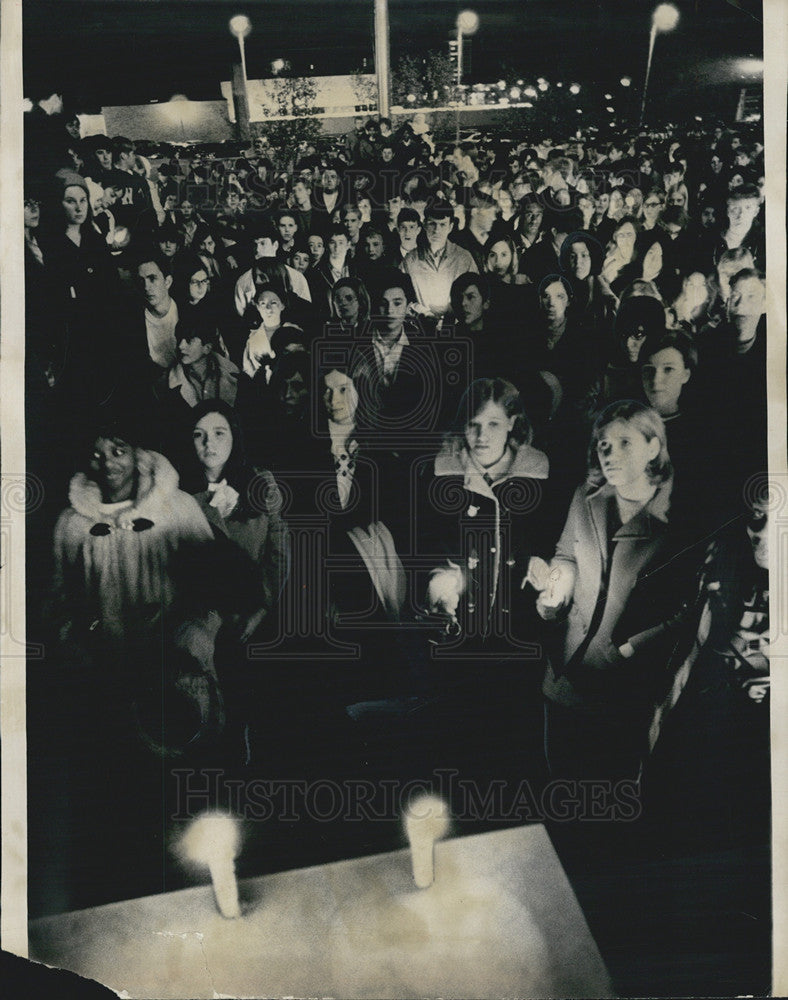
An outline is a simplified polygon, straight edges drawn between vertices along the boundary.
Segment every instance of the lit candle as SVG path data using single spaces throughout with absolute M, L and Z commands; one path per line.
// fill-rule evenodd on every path
M 240 846 L 239 823 L 229 815 L 214 813 L 198 817 L 187 830 L 181 842 L 181 848 L 186 858 L 195 864 L 209 868 L 218 909 L 224 917 L 232 919 L 240 916 L 240 909 L 235 871 L 235 862 Z
M 449 813 L 446 805 L 438 796 L 424 795 L 410 802 L 405 812 L 405 827 L 411 850 L 413 877 L 418 888 L 426 888 L 432 885 L 434 878 L 434 843 L 447 833 L 449 825 Z

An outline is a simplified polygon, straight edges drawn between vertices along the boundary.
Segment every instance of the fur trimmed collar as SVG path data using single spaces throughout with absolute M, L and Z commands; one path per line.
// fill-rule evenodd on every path
M 178 489 L 178 474 L 166 458 L 155 452 L 136 449 L 136 464 L 138 476 L 137 493 L 131 507 L 123 508 L 114 515 L 104 510 L 99 486 L 83 472 L 77 473 L 71 480 L 69 491 L 69 501 L 72 508 L 79 514 L 95 522 L 136 530 L 140 530 L 133 522 L 150 522 L 145 526 L 150 527 L 161 516 L 162 512 Z

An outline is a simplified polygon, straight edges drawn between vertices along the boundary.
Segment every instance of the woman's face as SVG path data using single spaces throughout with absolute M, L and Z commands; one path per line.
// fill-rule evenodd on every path
M 636 215 L 640 209 L 643 203 L 643 195 L 641 189 L 634 188 L 629 191 L 625 197 L 625 204 L 627 212 L 630 214 Z
M 207 272 L 201 268 L 194 272 L 190 278 L 189 283 L 189 299 L 191 304 L 195 305 L 201 301 L 206 295 L 208 291 L 210 283 Z
M 690 378 L 690 371 L 686 367 L 683 356 L 676 348 L 668 347 L 653 354 L 648 358 L 641 371 L 644 391 L 651 406 L 662 416 L 670 416 L 678 411 L 679 398 L 683 387 Z
M 209 235 L 202 240 L 199 249 L 213 256 L 215 252 L 216 246 L 213 236 Z
M 686 209 L 686 192 L 682 189 L 678 189 L 669 194 L 669 205 Z
M 363 224 L 371 221 L 372 206 L 369 198 L 364 197 L 357 200 L 357 205 L 361 214 L 361 220 Z
M 132 497 L 136 469 L 135 452 L 131 445 L 118 438 L 98 438 L 95 442 L 90 464 L 91 478 L 98 484 L 105 502 L 117 502 Z
M 469 422 L 465 430 L 466 445 L 474 460 L 484 469 L 496 464 L 502 457 L 507 445 L 509 434 L 514 424 L 514 417 L 508 417 L 502 405 L 492 401 L 487 401 Z
M 502 278 L 508 275 L 513 263 L 513 256 L 510 248 L 505 240 L 498 240 L 491 248 L 487 256 L 486 264 L 488 272 L 498 277 Z
M 513 212 L 514 204 L 511 194 L 506 188 L 501 188 L 497 194 L 497 201 L 501 211 L 502 217 L 506 219 L 510 218 Z
M 314 265 L 321 259 L 325 251 L 325 245 L 322 237 L 318 235 L 311 235 L 308 239 L 308 245 L 309 251 Z
M 568 259 L 570 269 L 574 278 L 578 280 L 585 280 L 590 275 L 591 267 L 591 254 L 587 245 L 583 242 L 576 242 L 571 245 L 569 250 Z
M 614 241 L 619 250 L 627 259 L 631 258 L 634 248 L 636 237 L 636 232 L 634 226 L 630 223 L 625 223 L 615 232 Z
M 611 192 L 609 201 L 608 214 L 609 216 L 617 218 L 623 213 L 625 205 L 623 196 L 619 190 L 615 189 Z
M 643 261 L 643 276 L 644 280 L 650 281 L 657 277 L 661 272 L 663 264 L 663 253 L 662 248 L 659 242 L 654 242 L 645 253 Z
M 263 324 L 266 330 L 277 330 L 281 323 L 281 315 L 284 307 L 280 298 L 276 292 L 270 289 L 266 289 L 260 293 L 256 301 L 257 307 L 262 319 Z
M 88 210 L 88 197 L 85 191 L 79 186 L 73 185 L 65 189 L 62 202 L 66 218 L 67 225 L 81 225 L 87 220 Z
M 354 324 L 357 322 L 359 313 L 359 300 L 354 290 L 348 286 L 343 286 L 334 292 L 334 302 L 338 317 L 342 321 L 349 324 Z
M 198 460 L 203 467 L 210 482 L 220 478 L 224 467 L 230 456 L 233 445 L 233 437 L 231 428 L 227 420 L 221 413 L 208 413 L 199 420 L 195 426 L 193 433 L 193 438 L 196 455 Z
M 619 491 L 648 482 L 647 470 L 650 462 L 659 456 L 660 442 L 656 437 L 649 440 L 630 422 L 623 420 L 615 420 L 601 430 L 597 443 L 597 453 L 603 474 L 608 483 Z
M 334 370 L 325 375 L 323 399 L 328 417 L 332 422 L 340 424 L 352 424 L 354 419 L 358 401 L 357 393 L 352 380 L 347 374 Z

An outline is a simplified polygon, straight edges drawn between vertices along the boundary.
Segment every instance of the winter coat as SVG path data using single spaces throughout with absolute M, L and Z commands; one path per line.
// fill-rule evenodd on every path
M 439 570 L 455 566 L 462 572 L 464 589 L 457 616 L 464 641 L 475 647 L 515 650 L 521 658 L 536 658 L 539 654 L 537 632 L 541 625 L 534 612 L 533 591 L 529 595 L 521 589 L 531 555 L 542 554 L 545 541 L 542 524 L 545 507 L 544 498 L 549 467 L 546 455 L 527 444 L 521 444 L 514 453 L 508 473 L 490 486 L 472 461 L 466 449 L 446 444 L 434 460 L 431 482 L 424 483 L 416 527 L 417 565 Z M 427 593 L 426 577 L 417 584 L 417 595 Z
M 265 610 L 266 616 L 270 615 L 280 595 L 289 571 L 289 539 L 287 526 L 281 515 L 282 497 L 271 473 L 266 470 L 258 472 L 251 484 L 249 501 L 257 508 L 251 514 L 238 506 L 225 516 L 221 511 L 221 504 L 215 505 L 213 492 L 206 490 L 194 496 L 207 519 L 216 531 L 239 547 L 254 563 L 259 581 L 259 596 L 244 595 L 258 607 Z
M 671 482 L 660 485 L 652 499 L 638 513 L 614 532 L 615 548 L 607 540 L 617 520 L 615 488 L 606 483 L 600 487 L 581 486 L 575 493 L 553 563 L 553 574 L 560 570 L 563 578 L 559 585 L 569 593 L 568 615 L 551 653 L 543 688 L 546 697 L 564 706 L 598 712 L 650 706 L 663 695 L 670 682 L 670 668 L 696 593 L 705 552 L 668 523 Z M 627 658 L 619 650 L 627 643 L 633 650 Z
M 131 506 L 113 511 L 102 504 L 99 486 L 80 471 L 72 479 L 69 492 L 70 505 L 59 517 L 54 530 L 55 591 L 56 613 L 63 623 L 71 622 L 77 633 L 88 629 L 112 640 L 153 633 L 175 598 L 175 587 L 169 571 L 172 556 L 184 543 L 207 543 L 214 536 L 195 499 L 178 489 L 178 475 L 162 454 L 137 450 L 138 492 Z

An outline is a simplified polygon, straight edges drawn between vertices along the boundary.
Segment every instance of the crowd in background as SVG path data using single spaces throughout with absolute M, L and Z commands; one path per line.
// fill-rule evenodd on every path
M 246 754 L 254 753 L 254 734 L 280 717 L 310 719 L 337 712 L 361 721 L 381 711 L 409 716 L 445 705 L 462 726 L 476 714 L 518 713 L 545 738 L 552 774 L 636 775 L 647 755 L 655 708 L 669 698 L 676 672 L 694 648 L 702 669 L 768 728 L 768 634 L 764 504 L 756 486 L 766 470 L 766 365 L 763 146 L 757 134 L 737 126 L 690 134 L 643 131 L 612 137 L 540 135 L 519 143 L 491 136 L 443 145 L 419 124 L 360 120 L 347 137 L 276 150 L 260 135 L 238 157 L 221 158 L 196 144 L 148 161 L 125 136 L 88 136 L 50 106 L 28 114 L 25 155 L 25 316 L 28 470 L 42 479 L 47 499 L 32 524 L 30 620 L 71 678 L 86 678 L 79 710 L 103 714 L 109 731 L 129 724 L 154 749 L 180 753 L 225 733 L 244 733 Z

